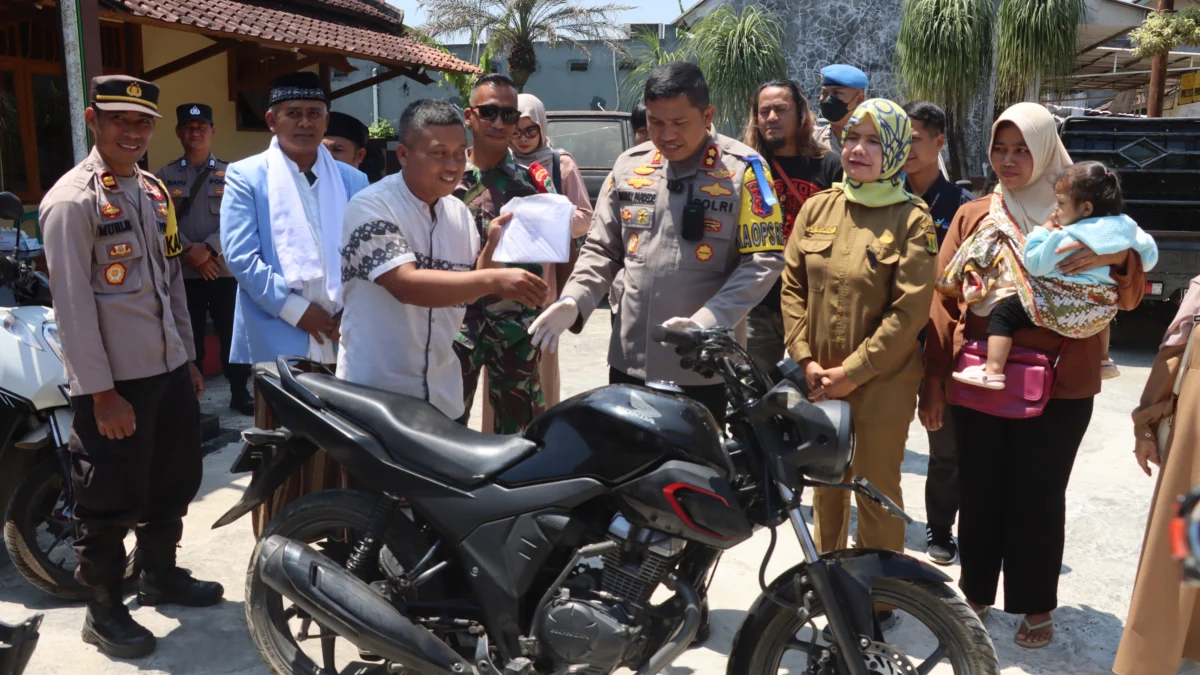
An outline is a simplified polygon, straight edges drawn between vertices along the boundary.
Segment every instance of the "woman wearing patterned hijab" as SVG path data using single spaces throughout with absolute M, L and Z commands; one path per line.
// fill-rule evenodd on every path
M 900 106 L 884 99 L 871 99 L 858 106 L 844 131 L 841 158 L 846 180 L 810 198 L 800 211 L 786 249 L 782 289 L 785 341 L 790 356 L 804 368 L 813 400 L 844 399 L 850 403 L 857 437 L 857 453 L 848 476 L 864 476 L 899 505 L 901 464 L 922 376 L 922 358 L 917 337 L 928 320 L 937 250 L 937 233 L 921 200 L 905 191 L 902 171 L 912 139 L 909 119 Z M 814 495 L 816 541 L 822 553 L 846 547 L 849 534 L 849 492 L 839 489 L 817 489 Z M 856 546 L 903 551 L 905 536 L 904 523 L 879 506 L 859 499 Z
M 1026 615 L 1014 639 L 1021 647 L 1036 648 L 1047 646 L 1055 634 L 1051 613 L 1058 605 L 1057 591 L 1064 547 L 1066 490 L 1076 455 L 1091 418 L 1094 396 L 1100 392 L 1101 348 L 1100 336 L 1068 341 L 1049 329 L 1037 328 L 1015 332 L 1014 345 L 1057 356 L 1054 389 L 1041 417 L 1011 420 L 957 405 L 953 412 L 958 435 L 960 496 L 959 542 L 962 570 L 960 587 L 971 606 L 982 616 L 996 600 L 1000 574 L 1004 571 L 1004 612 Z M 1025 235 L 1048 219 L 1055 206 L 1054 182 L 1058 173 L 1072 163 L 1057 135 L 1054 118 L 1039 104 L 1021 103 L 1007 109 L 993 125 L 989 156 L 1000 182 L 993 194 L 961 206 L 947 234 L 938 261 L 939 276 L 965 241 L 986 226 L 996 225 Z M 984 296 L 972 304 L 940 293 L 933 303 L 925 348 L 926 371 L 919 411 L 923 425 L 932 431 L 941 427 L 946 403 L 946 385 L 962 342 L 987 337 L 991 310 L 1000 301 L 1018 292 L 1011 275 L 993 280 Z M 1117 289 L 1119 309 L 1136 308 L 1144 292 L 1145 277 L 1138 254 L 1128 250 L 1112 255 L 1098 255 L 1086 247 L 1059 266 L 1068 275 L 1109 264 Z

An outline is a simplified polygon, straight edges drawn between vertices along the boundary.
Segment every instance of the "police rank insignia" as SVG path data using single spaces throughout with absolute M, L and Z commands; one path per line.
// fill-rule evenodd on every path
M 106 281 L 111 285 L 120 285 L 124 282 L 127 270 L 124 264 L 119 263 L 113 263 L 106 267 L 104 273 Z
M 628 242 L 627 251 L 630 254 L 635 254 L 638 250 L 640 239 L 638 233 L 635 232 L 631 234 Z
M 731 170 L 724 168 L 706 171 L 706 174 L 710 177 L 719 180 L 725 180 L 733 177 L 735 175 Z
M 101 182 L 103 187 L 108 190 L 115 190 L 117 187 L 117 181 L 115 175 L 108 171 L 106 171 L 101 174 Z
M 626 180 L 627 184 L 635 189 L 640 189 L 654 185 L 654 181 L 647 178 L 638 177 L 636 178 L 630 178 Z
M 628 208 L 623 208 L 621 212 L 621 217 L 622 221 L 628 222 L 632 220 L 633 216 L 632 211 Z
M 709 185 L 701 187 L 700 191 L 714 197 L 728 196 L 732 194 L 732 190 L 715 182 Z
M 695 250 L 695 257 L 702 262 L 706 262 L 713 257 L 713 250 L 712 246 L 706 243 L 700 243 Z
M 705 151 L 701 166 L 704 169 L 715 169 L 719 155 L 719 148 L 714 144 L 709 144 Z
M 109 219 L 114 219 L 119 218 L 122 214 L 122 210 L 114 204 L 108 202 L 101 207 L 100 212 L 103 217 Z
M 126 243 L 122 243 L 111 246 L 108 252 L 110 258 L 122 258 L 127 256 L 132 252 L 132 248 Z
M 634 173 L 640 176 L 646 176 L 654 173 L 656 170 L 655 168 L 647 165 L 641 165 L 632 170 Z
M 706 232 L 710 232 L 717 233 L 721 232 L 723 225 L 721 221 L 711 218 L 704 218 L 704 228 Z
M 659 166 L 662 160 L 662 156 L 661 151 L 656 150 L 652 157 L 650 161 L 650 166 Z

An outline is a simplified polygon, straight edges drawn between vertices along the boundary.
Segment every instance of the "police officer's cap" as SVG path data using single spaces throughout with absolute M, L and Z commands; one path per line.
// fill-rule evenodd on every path
M 159 87 L 152 83 L 125 75 L 111 75 L 92 78 L 90 89 L 90 99 L 92 107 L 106 111 L 128 111 L 144 113 L 157 117 L 161 117 L 158 110 Z
M 834 64 L 824 67 L 821 72 L 823 79 L 822 86 L 838 86 L 865 90 L 868 86 L 868 77 L 863 71 L 853 66 L 842 64 Z
M 213 125 L 213 118 L 211 106 L 199 103 L 186 103 L 176 107 L 177 121 L 177 126 L 181 126 L 192 121 L 202 121 Z
M 273 106 L 279 103 L 292 100 L 312 100 L 326 102 L 326 94 L 317 74 L 312 72 L 297 72 L 282 75 L 274 79 L 271 84 L 269 105 Z
M 326 137 L 334 136 L 344 138 L 351 141 L 361 148 L 366 147 L 368 136 L 368 129 L 366 125 L 356 118 L 345 113 L 335 111 L 330 113 L 329 125 L 325 134 Z

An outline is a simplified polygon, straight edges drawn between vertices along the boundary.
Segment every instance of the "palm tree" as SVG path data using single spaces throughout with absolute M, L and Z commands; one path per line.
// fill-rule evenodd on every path
M 729 5 L 722 5 L 696 23 L 691 29 L 687 47 L 705 74 L 716 111 L 716 125 L 727 133 L 733 133 L 743 126 L 755 90 L 764 82 L 786 77 L 787 65 L 783 44 L 783 29 L 775 14 L 756 3 L 746 3 L 740 12 Z
M 596 41 L 604 43 L 616 53 L 624 51 L 617 42 L 618 32 L 614 14 L 634 8 L 611 3 L 592 7 L 585 7 L 572 0 L 420 0 L 420 4 L 431 19 L 423 28 L 424 33 L 434 36 L 462 33 L 489 36 L 489 46 L 494 48 L 495 53 L 506 52 L 509 74 L 520 91 L 538 66 L 533 44 L 544 41 L 551 46 L 564 42 L 590 55 L 584 41 Z
M 1036 101 L 1043 87 L 1060 87 L 1061 78 L 1073 71 L 1077 51 L 1076 38 L 1078 24 L 1085 11 L 1085 0 L 1003 0 L 999 6 L 998 23 L 996 74 L 996 91 L 997 105 L 1001 106 L 1024 99 Z
M 897 64 L 906 97 L 910 100 L 925 99 L 942 105 L 946 109 L 950 157 L 950 171 L 955 180 L 966 177 L 968 173 L 965 140 L 965 123 L 968 105 L 986 85 L 991 66 L 995 11 L 993 0 L 905 0 L 902 10 L 901 26 L 897 46 Z
M 638 43 L 630 51 L 629 58 L 634 67 L 624 79 L 620 88 L 621 99 L 627 102 L 627 107 L 631 110 L 643 100 L 645 83 L 653 69 L 661 65 L 676 61 L 689 61 L 693 58 L 688 42 L 688 35 L 681 31 L 677 33 L 678 40 L 673 49 L 653 31 L 640 31 L 632 36 Z
M 653 33 L 639 34 L 643 46 L 632 51 L 631 58 L 635 67 L 624 82 L 623 90 L 631 107 L 642 100 L 645 81 L 655 67 L 673 61 L 688 61 L 697 63 L 703 71 L 709 86 L 711 100 L 716 110 L 715 123 L 723 132 L 730 133 L 742 128 L 754 92 L 761 83 L 787 76 L 787 65 L 783 47 L 783 29 L 775 15 L 758 4 L 746 4 L 740 12 L 729 5 L 722 5 L 685 31 L 678 31 L 678 42 L 672 51 Z

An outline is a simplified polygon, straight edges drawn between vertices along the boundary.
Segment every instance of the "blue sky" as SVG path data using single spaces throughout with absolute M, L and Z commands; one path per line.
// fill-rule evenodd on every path
M 669 23 L 680 15 L 678 0 L 655 0 L 651 2 L 646 1 L 610 0 L 619 4 L 643 5 L 633 9 L 617 15 L 617 23 Z M 391 4 L 403 10 L 405 14 L 404 24 L 417 27 L 424 23 L 423 13 L 418 7 L 416 0 L 386 0 Z M 595 5 L 606 4 L 605 0 L 580 0 L 585 5 Z M 690 7 L 696 0 L 684 0 L 684 7 Z

